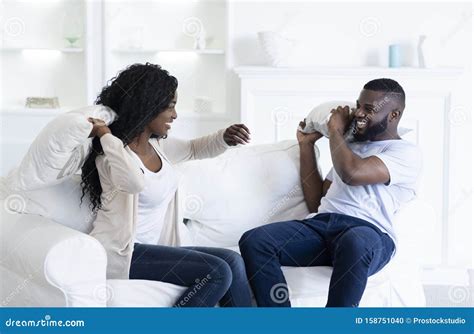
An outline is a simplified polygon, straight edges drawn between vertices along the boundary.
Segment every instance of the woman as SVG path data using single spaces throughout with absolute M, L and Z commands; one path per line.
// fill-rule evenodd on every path
M 219 301 L 221 306 L 251 306 L 250 293 L 242 259 L 239 254 L 227 249 L 195 247 L 168 247 L 180 244 L 178 229 L 184 225 L 176 202 L 177 190 L 177 177 L 172 165 L 185 160 L 206 158 L 219 155 L 230 146 L 248 143 L 250 133 L 245 125 L 238 124 L 208 136 L 189 141 L 166 139 L 171 125 L 177 117 L 177 80 L 158 65 L 148 63 L 131 65 L 105 86 L 95 102 L 109 107 L 117 113 L 117 118 L 108 128 L 102 120 L 88 119 L 92 124 L 93 148 L 82 168 L 82 180 L 83 194 L 90 197 L 92 209 L 97 215 L 91 235 L 98 239 L 106 249 L 108 261 L 107 270 L 108 278 L 157 280 L 188 287 L 174 306 L 215 306 Z

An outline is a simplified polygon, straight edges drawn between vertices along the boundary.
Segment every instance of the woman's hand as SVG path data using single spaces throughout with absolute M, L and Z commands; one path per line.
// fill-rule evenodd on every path
M 300 146 L 303 145 L 309 144 L 310 146 L 314 146 L 314 143 L 323 136 L 322 134 L 316 131 L 317 132 L 311 133 L 303 133 L 302 131 L 298 130 L 297 129 L 297 134 L 296 134 L 298 142 Z M 299 123 L 299 125 L 303 130 L 306 126 L 306 121 L 305 119 Z
M 250 142 L 250 132 L 248 128 L 243 124 L 234 124 L 225 130 L 224 135 L 224 141 L 230 146 L 236 146 L 237 144 L 241 144 L 245 145 L 245 144 Z
M 111 133 L 111 131 L 103 120 L 89 117 L 88 121 L 93 124 L 93 128 L 88 138 L 97 136 L 99 138 L 103 136 L 103 135 L 107 133 Z

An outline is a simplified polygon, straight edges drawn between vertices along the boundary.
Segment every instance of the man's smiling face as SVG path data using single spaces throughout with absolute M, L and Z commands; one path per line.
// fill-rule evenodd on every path
M 390 112 L 396 108 L 393 102 L 384 92 L 381 92 L 363 89 L 360 94 L 359 98 L 357 101 L 357 108 L 355 112 L 352 126 L 354 133 L 354 139 L 357 141 L 361 141 L 374 140 L 378 136 L 382 134 L 386 131 L 388 131 L 389 125 L 389 120 L 388 120 Z

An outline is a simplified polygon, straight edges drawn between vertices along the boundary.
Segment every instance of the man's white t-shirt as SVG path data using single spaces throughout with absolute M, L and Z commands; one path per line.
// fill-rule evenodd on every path
M 357 155 L 363 158 L 374 156 L 378 157 L 386 166 L 390 175 L 390 181 L 386 184 L 376 184 L 361 186 L 351 186 L 344 183 L 333 168 L 329 172 L 326 178 L 332 183 L 326 195 L 321 199 L 321 203 L 318 209 L 318 213 L 337 213 L 359 218 L 373 224 L 381 230 L 389 235 L 396 245 L 396 236 L 392 224 L 393 217 L 399 209 L 401 205 L 413 199 L 416 195 L 417 182 L 421 171 L 422 163 L 421 152 L 417 146 L 407 141 L 401 140 L 392 140 L 357 142 L 348 144 L 349 148 Z M 311 214 L 307 218 L 313 217 L 317 214 Z

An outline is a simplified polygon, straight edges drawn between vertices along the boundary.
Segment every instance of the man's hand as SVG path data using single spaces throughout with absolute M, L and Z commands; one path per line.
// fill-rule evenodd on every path
M 224 141 L 230 146 L 237 146 L 235 145 L 241 144 L 245 145 L 245 144 L 250 142 L 250 132 L 248 128 L 243 124 L 234 124 L 225 130 L 224 135 Z
M 349 106 L 341 107 L 343 106 L 339 106 L 335 109 L 331 109 L 331 116 L 328 122 L 328 129 L 330 133 L 336 131 L 340 133 L 340 134 L 344 134 L 347 130 L 352 120 L 352 116 L 351 115 Z
M 107 133 L 111 133 L 111 131 L 103 120 L 89 117 L 88 121 L 93 124 L 93 127 L 89 137 L 95 137 L 97 136 L 99 138 L 103 136 L 103 135 Z
M 309 144 L 311 147 L 315 145 L 313 144 L 324 135 L 318 132 L 310 133 L 304 133 L 299 130 L 298 129 L 296 134 L 298 142 L 300 146 L 303 145 Z M 306 126 L 306 121 L 305 119 L 299 123 L 299 125 L 303 130 Z

